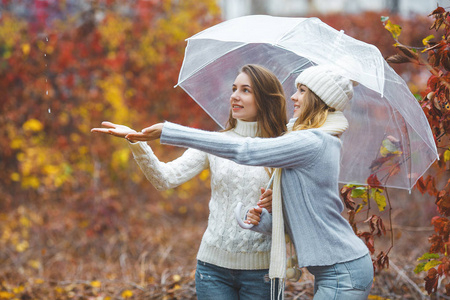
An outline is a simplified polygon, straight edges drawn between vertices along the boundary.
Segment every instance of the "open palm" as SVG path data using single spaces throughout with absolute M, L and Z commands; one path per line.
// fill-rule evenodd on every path
M 136 133 L 136 131 L 124 125 L 115 124 L 110 122 L 104 121 L 106 122 L 102 122 L 102 128 L 95 128 L 91 129 L 91 132 L 102 133 L 113 135 L 117 137 L 125 138 L 126 135 L 132 133 Z

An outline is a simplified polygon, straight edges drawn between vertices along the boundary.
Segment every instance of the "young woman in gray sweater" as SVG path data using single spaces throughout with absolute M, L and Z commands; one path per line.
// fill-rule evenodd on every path
M 239 201 L 248 207 L 255 205 L 260 197 L 260 187 L 266 187 L 270 177 L 267 168 L 241 165 L 229 160 L 194 149 L 189 149 L 180 157 L 168 163 L 160 162 L 146 142 L 129 143 L 136 161 L 147 178 L 159 191 L 173 188 L 189 180 L 204 170 L 209 168 L 211 176 L 211 196 L 209 207 L 208 225 L 202 239 L 197 256 L 196 285 L 197 299 L 259 299 L 264 300 L 270 297 L 270 283 L 267 278 L 270 259 L 271 237 L 241 229 L 234 218 L 234 208 Z M 230 86 L 230 114 L 227 128 L 219 134 L 233 140 L 241 140 L 247 137 L 276 137 L 286 131 L 286 117 L 285 98 L 281 83 L 269 70 L 256 65 L 245 65 L 240 71 L 234 82 Z M 104 128 L 93 128 L 93 132 L 107 133 L 120 137 L 135 131 L 126 126 L 103 122 Z M 270 193 L 264 193 L 260 202 L 261 207 L 271 204 Z
M 367 299 L 373 280 L 373 267 L 369 252 L 363 241 L 356 236 L 348 222 L 341 214 L 344 208 L 339 196 L 338 182 L 341 148 L 340 135 L 348 128 L 348 123 L 342 112 L 353 95 L 353 86 L 351 81 L 341 76 L 334 69 L 324 66 L 314 66 L 303 71 L 296 80 L 297 91 L 291 98 L 295 105 L 294 119 L 290 121 L 291 132 L 276 138 L 247 138 L 239 140 L 233 140 L 219 134 L 189 128 L 167 122 L 153 125 L 139 133 L 128 135 L 132 139 L 149 140 L 161 138 L 161 143 L 194 148 L 247 165 L 277 168 L 273 191 L 272 214 L 263 213 L 258 209 L 249 212 L 247 222 L 255 224 L 255 231 L 264 224 L 272 223 L 272 248 L 270 270 L 269 274 L 272 279 L 285 277 L 284 226 L 294 244 L 298 259 L 298 267 L 306 267 L 315 277 L 315 300 L 326 300 L 333 299 L 352 300 Z

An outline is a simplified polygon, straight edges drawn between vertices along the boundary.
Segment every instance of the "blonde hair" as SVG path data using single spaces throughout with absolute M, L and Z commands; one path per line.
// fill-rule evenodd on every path
M 272 72 L 261 66 L 248 64 L 241 68 L 240 73 L 244 73 L 249 76 L 252 89 L 253 89 L 257 108 L 257 113 L 256 120 L 258 129 L 257 134 L 260 137 L 275 137 L 279 136 L 286 131 L 287 116 L 286 111 L 286 102 L 283 88 L 279 80 Z M 231 109 L 225 132 L 236 127 L 237 121 L 232 116 Z
M 306 89 L 301 106 L 301 111 L 299 116 L 295 122 L 292 130 L 303 130 L 307 129 L 318 128 L 322 126 L 325 122 L 327 118 L 329 112 L 333 112 L 336 110 L 330 107 L 318 96 L 312 91 L 304 85 L 298 83 L 298 87 L 302 86 L 307 88 Z

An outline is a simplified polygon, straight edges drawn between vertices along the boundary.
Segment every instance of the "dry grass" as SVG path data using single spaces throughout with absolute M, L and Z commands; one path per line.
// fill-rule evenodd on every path
M 207 193 L 196 199 L 201 202 L 205 210 L 190 214 L 165 211 L 153 201 L 136 200 L 132 202 L 125 198 L 90 204 L 77 198 L 43 204 L 12 206 L 8 212 L 0 214 L 0 227 L 3 233 L 0 246 L 0 299 L 195 299 L 194 271 L 196 253 L 207 221 Z M 378 273 L 372 291 L 372 299 L 428 299 L 423 290 L 423 274 L 414 274 L 416 259 L 428 250 L 427 238 L 432 232 L 429 221 L 434 212 L 434 205 L 431 200 L 415 192 L 411 195 L 405 192 L 392 192 L 391 199 L 396 204 L 393 210 L 395 245 L 390 255 L 391 267 Z M 302 279 L 296 283 L 288 283 L 286 291 L 286 299 L 312 299 L 313 277 L 305 271 Z M 13 237 L 25 240 L 27 236 L 28 247 L 21 252 L 17 252 L 17 243 Z M 380 250 L 389 248 L 389 238 L 384 238 L 375 245 Z

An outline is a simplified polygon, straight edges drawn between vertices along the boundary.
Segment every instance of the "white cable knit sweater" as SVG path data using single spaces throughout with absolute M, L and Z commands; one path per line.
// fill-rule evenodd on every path
M 234 209 L 239 201 L 247 208 L 254 206 L 259 199 L 260 193 L 260 187 L 265 187 L 269 180 L 269 176 L 263 167 L 244 166 L 222 158 L 193 149 L 189 149 L 180 157 L 168 163 L 160 162 L 146 142 L 129 144 L 135 159 L 147 178 L 157 190 L 163 190 L 173 188 L 189 180 L 205 169 L 209 167 L 211 172 L 211 198 L 209 204 L 210 211 L 207 228 L 203 236 L 197 258 L 202 261 L 222 267 L 232 269 L 252 270 L 269 268 L 271 237 L 258 233 L 240 228 L 234 218 Z M 243 122 L 238 120 L 236 128 L 223 134 L 237 139 L 256 136 L 257 126 L 256 122 Z

